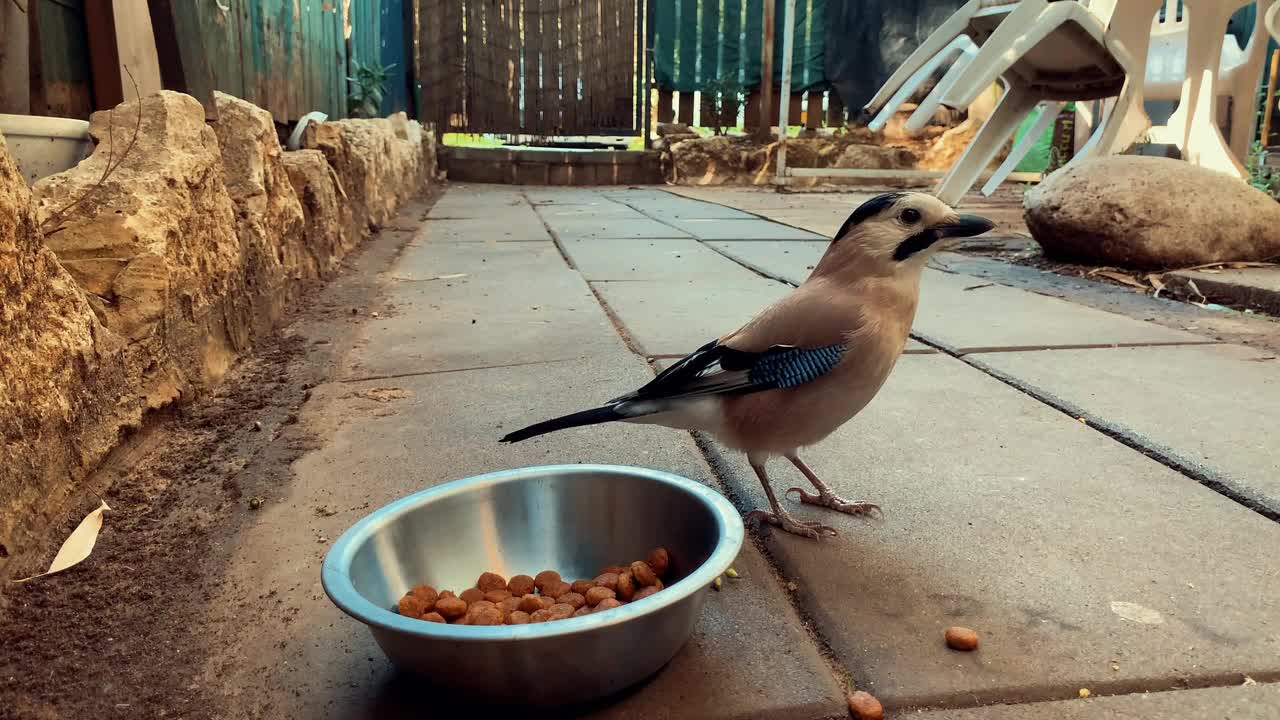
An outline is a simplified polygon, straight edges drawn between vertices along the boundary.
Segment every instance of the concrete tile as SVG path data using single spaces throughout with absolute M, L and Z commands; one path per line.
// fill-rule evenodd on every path
M 429 215 L 429 219 L 450 218 L 487 218 L 495 213 L 519 206 L 528 206 L 518 188 L 513 188 L 509 185 L 493 185 L 461 183 L 450 185 L 443 196 L 433 206 Z
M 347 355 L 341 376 L 349 379 L 488 366 L 495 363 L 521 363 L 573 359 L 616 351 L 624 346 L 581 275 L 551 255 L 552 243 L 428 243 L 409 248 L 387 275 L 389 303 L 379 311 L 380 317 L 365 325 L 359 345 Z M 419 282 L 412 279 L 461 272 L 470 273 L 464 278 Z
M 1218 720 L 1272 720 L 1280 715 L 1280 685 L 1270 684 L 1245 687 L 1226 687 L 1131 694 L 1015 705 L 1002 705 L 968 709 L 935 711 L 912 715 L 920 720 L 1133 720 L 1137 719 Z
M 550 240 L 542 221 L 534 210 L 527 203 L 501 204 L 474 212 L 478 217 L 461 217 L 449 215 L 431 216 L 422 225 L 415 237 L 420 242 L 460 242 L 525 241 Z
M 256 687 L 264 681 L 293 691 L 272 693 L 269 717 L 418 719 L 426 707 L 443 707 L 452 699 L 420 680 L 396 673 L 363 626 L 341 614 L 322 593 L 319 568 L 330 541 L 370 510 L 422 488 L 484 472 L 519 466 L 582 461 L 657 467 L 703 481 L 715 482 L 686 434 L 660 428 L 615 424 L 564 432 L 513 445 L 496 442 L 503 432 L 553 415 L 582 408 L 632 388 L 652 377 L 643 360 L 620 350 L 582 362 L 427 375 L 372 382 L 318 385 L 301 421 L 325 438 L 324 445 L 295 463 L 297 478 L 280 497 L 272 497 L 243 536 L 243 556 L 229 566 L 236 570 L 229 582 L 274 593 L 306 623 L 246 618 L 227 625 L 243 629 L 245 654 L 228 672 L 248 678 L 232 687 Z M 696 633 L 671 663 L 647 684 L 593 711 L 590 718 L 667 718 L 677 706 L 681 716 L 727 720 L 739 718 L 824 718 L 841 713 L 841 689 L 757 550 L 748 543 L 735 564 L 745 579 L 718 593 L 711 592 Z M 317 516 L 316 506 L 339 510 L 333 517 Z
M 620 239 L 689 237 L 688 233 L 666 224 L 651 219 L 633 210 L 628 214 L 621 214 L 614 210 L 609 212 L 595 215 L 569 216 L 545 216 L 547 223 L 561 240 L 600 238 Z
M 761 278 L 755 278 L 724 287 L 700 280 L 678 281 L 597 282 L 592 284 L 624 326 L 626 332 L 643 353 L 650 356 L 687 354 L 709 341 L 737 328 L 752 318 L 755 314 L 790 290 L 788 286 Z
M 590 281 L 647 280 L 666 280 L 677 279 L 701 282 L 718 287 L 736 283 L 755 285 L 760 278 L 753 272 L 693 239 L 641 239 L 625 242 L 609 239 L 563 240 L 562 246 L 578 270 Z
M 921 288 L 921 300 L 912 332 L 932 343 L 959 353 L 979 352 L 992 349 L 1027 349 L 1051 347 L 1095 347 L 1122 344 L 1205 343 L 1204 337 L 1081 306 L 1070 302 L 996 284 L 966 275 L 959 275 L 926 269 Z
M 753 240 L 757 241 L 778 240 L 822 240 L 822 236 L 807 231 L 761 219 L 734 219 L 672 218 L 668 223 L 700 239 L 708 241 L 723 240 Z
M 827 241 L 786 241 L 709 241 L 708 245 L 743 264 L 765 274 L 782 279 L 796 285 L 804 282 L 829 245 Z
M 1280 547 L 1280 526 L 1262 517 L 951 357 L 904 356 L 878 397 L 859 416 L 803 456 L 816 473 L 844 497 L 878 502 L 887 515 L 880 523 L 784 501 L 796 515 L 834 525 L 841 536 L 816 542 L 765 530 L 766 547 L 784 576 L 798 584 L 798 601 L 858 684 L 893 706 L 937 705 L 962 696 L 966 702 L 1004 702 L 1103 683 L 1138 685 L 1191 676 L 1280 672 L 1280 557 L 1262 548 Z M 715 461 L 745 507 L 767 507 L 758 482 L 739 454 L 724 452 Z M 977 629 L 984 644 L 972 655 L 949 651 L 942 642 L 943 630 L 954 624 Z M 770 463 L 776 492 L 805 481 L 784 461 Z
M 664 219 L 758 219 L 754 215 L 719 204 L 699 201 L 685 198 L 662 191 L 641 191 L 622 191 L 607 193 L 606 196 L 615 201 L 626 204 L 648 214 Z
M 1280 456 L 1276 455 L 1273 428 L 1280 426 L 1280 360 L 1245 347 L 1223 345 L 1192 347 L 1162 347 L 989 354 L 974 359 L 982 365 L 1066 404 L 1136 442 L 1226 486 L 1243 497 L 1280 514 Z

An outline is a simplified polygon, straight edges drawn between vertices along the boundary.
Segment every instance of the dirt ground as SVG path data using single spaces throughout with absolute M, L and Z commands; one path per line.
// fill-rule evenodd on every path
M 288 613 L 273 594 L 256 595 L 252 589 L 226 587 L 224 577 L 236 534 L 262 501 L 290 481 L 292 461 L 316 445 L 296 419 L 313 386 L 328 376 L 362 315 L 381 309 L 375 283 L 376 273 L 388 267 L 413 235 L 393 227 L 385 230 L 346 260 L 341 277 L 304 295 L 283 330 L 241 360 L 214 394 L 156 419 L 130 437 L 92 478 L 80 507 L 49 535 L 45 564 L 85 513 L 97 507 L 99 496 L 111 506 L 92 557 L 59 575 L 0 590 L 0 718 L 41 720 L 88 717 L 177 717 L 193 719 L 230 717 L 228 699 L 220 695 L 213 659 L 226 647 L 216 625 L 192 621 L 220 614 L 208 605 L 214 597 L 237 597 L 239 616 Z M 406 209 L 415 220 L 424 216 L 438 193 Z M 23 575 L 41 571 L 41 567 L 20 568 Z

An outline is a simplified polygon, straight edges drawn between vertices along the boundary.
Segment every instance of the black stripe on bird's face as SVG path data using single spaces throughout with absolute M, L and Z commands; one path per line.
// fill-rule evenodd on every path
M 869 199 L 857 207 L 835 234 L 832 241 L 836 242 L 846 235 L 853 227 L 877 215 L 906 196 L 902 191 L 883 194 Z
M 959 215 L 950 221 L 927 228 L 909 237 L 898 244 L 893 253 L 893 258 L 898 261 L 902 261 L 921 251 L 925 250 L 943 238 L 977 236 L 990 230 L 995 226 L 990 220 L 974 215 Z

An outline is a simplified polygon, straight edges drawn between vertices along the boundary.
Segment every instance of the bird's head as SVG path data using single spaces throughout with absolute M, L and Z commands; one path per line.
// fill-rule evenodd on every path
M 841 226 L 814 272 L 815 275 L 839 275 L 874 276 L 897 275 L 904 272 L 917 272 L 925 265 L 928 257 L 949 239 L 980 235 L 995 227 L 990 220 L 978 216 L 960 214 L 937 198 L 923 193 L 907 192 L 894 192 L 877 196 L 861 204 Z

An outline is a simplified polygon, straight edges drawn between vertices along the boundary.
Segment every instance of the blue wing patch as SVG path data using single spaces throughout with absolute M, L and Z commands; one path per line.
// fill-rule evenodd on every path
M 840 361 L 845 351 L 843 343 L 815 348 L 792 348 L 764 354 L 750 367 L 749 376 L 751 383 L 778 388 L 791 388 L 811 382 L 831 371 Z

